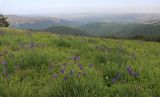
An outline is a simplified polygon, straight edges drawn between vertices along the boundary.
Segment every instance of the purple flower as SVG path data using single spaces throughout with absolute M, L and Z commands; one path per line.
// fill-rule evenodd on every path
M 36 47 L 36 44 L 33 42 L 32 42 L 29 44 L 29 48 L 33 48 Z
M 93 67 L 95 65 L 93 64 L 89 64 L 89 67 Z
M 64 74 L 65 70 L 66 69 L 61 69 L 60 72 L 62 74 Z
M 76 61 L 80 60 L 80 56 L 75 56 L 74 55 L 73 60 Z
M 33 48 L 34 46 L 33 42 L 32 44 L 29 45 L 29 48 Z
M 116 83 L 117 80 L 114 76 L 114 79 L 113 77 L 111 81 L 113 84 Z
M 65 82 L 67 79 L 66 75 L 63 79 Z
M 139 74 L 138 72 L 134 72 L 130 66 L 128 66 L 127 69 L 128 73 L 132 76 L 136 78 L 140 75 Z
M 127 69 L 128 73 L 132 75 L 132 71 L 133 73 L 131 66 L 128 66 Z
M 78 67 L 81 69 L 83 69 L 83 65 L 82 64 L 78 64 Z
M 54 79 L 58 77 L 58 75 L 57 74 L 53 74 L 52 77 Z
M 115 83 L 121 78 L 122 74 L 121 73 L 117 73 L 115 77 L 112 78 L 111 82 L 114 84 Z

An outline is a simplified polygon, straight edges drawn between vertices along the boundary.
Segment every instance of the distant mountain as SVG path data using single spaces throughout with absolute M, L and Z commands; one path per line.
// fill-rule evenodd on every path
M 30 16 L 26 16 L 8 15 L 8 21 L 9 21 L 11 25 L 11 27 L 18 28 L 27 29 L 31 29 L 35 30 L 49 28 L 47 27 L 54 26 L 59 26 L 76 27 L 82 25 L 88 24 L 90 23 L 103 22 L 107 22 L 123 23 L 132 23 L 147 24 L 151 24 L 157 22 L 157 20 L 160 20 L 160 14 L 94 14 L 87 13 L 83 14 L 79 14 L 73 15 L 75 14 L 69 15 L 48 17 Z
M 41 30 L 42 31 L 50 32 L 58 34 L 67 35 L 77 35 L 84 36 L 88 36 L 88 34 L 84 31 L 82 31 L 78 29 L 68 27 L 62 26 L 55 26 L 51 27 Z
M 87 32 L 89 35 L 98 36 L 106 36 L 123 37 L 133 37 L 143 35 L 141 36 L 150 37 L 160 37 L 160 24 L 159 22 L 151 24 L 146 24 L 130 23 L 122 23 L 108 22 L 104 23 L 106 22 L 100 22 L 96 23 L 92 23 L 81 26 L 78 28 L 80 29 Z
M 159 23 L 155 23 L 153 24 L 144 24 L 139 26 L 135 28 L 130 30 L 130 36 L 132 37 L 137 35 L 141 35 L 151 37 L 160 37 L 160 24 Z
M 96 23 L 91 23 L 84 25 L 83 25 L 79 27 L 78 28 L 84 31 L 88 32 L 88 34 L 96 36 L 106 36 L 111 35 L 111 34 L 120 32 L 125 29 L 129 29 L 139 25 L 135 24 L 123 23 L 109 22 L 98 22 Z
M 6 16 L 8 17 L 8 21 L 10 22 L 11 26 L 11 27 L 16 28 L 27 29 L 31 29 L 35 30 L 49 28 L 47 27 L 54 26 L 72 26 L 70 27 L 80 25 L 80 23 L 66 19 L 64 19 L 56 17 L 33 17 L 21 16 L 11 15 Z
M 152 37 L 160 37 L 160 14 L 106 14 L 104 15 L 85 15 L 66 17 L 36 17 L 9 15 L 7 16 L 9 21 L 11 25 L 11 27 L 24 29 L 28 29 L 39 30 L 57 33 L 61 34 L 82 35 L 99 36 L 103 36 L 126 37 L 135 37 L 139 36 Z

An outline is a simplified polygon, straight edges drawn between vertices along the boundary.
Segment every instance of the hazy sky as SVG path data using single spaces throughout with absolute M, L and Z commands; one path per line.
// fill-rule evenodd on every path
M 160 0 L 0 0 L 0 11 L 1 11 L 6 14 L 31 14 L 47 14 L 66 13 L 89 13 L 87 12 L 94 13 L 98 12 L 101 13 L 160 13 Z

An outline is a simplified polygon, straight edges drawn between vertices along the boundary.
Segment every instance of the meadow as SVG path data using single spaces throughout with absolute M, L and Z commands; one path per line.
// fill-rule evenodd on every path
M 62 35 L 58 35 L 46 32 L 34 32 L 25 30 L 21 30 L 8 28 L 1 28 L 0 31 L 0 97 L 160 97 L 160 43 L 156 42 L 148 42 L 137 40 L 111 39 L 109 38 L 101 38 L 80 36 Z

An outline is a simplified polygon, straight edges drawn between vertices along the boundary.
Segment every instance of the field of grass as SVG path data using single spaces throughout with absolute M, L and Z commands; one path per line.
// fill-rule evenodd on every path
M 1 28 L 0 33 L 0 97 L 160 97 L 160 43 L 152 42 L 147 42 L 135 40 L 124 40 L 87 37 L 73 36 L 64 36 L 41 32 L 37 33 L 35 32 L 33 33 L 28 31 L 18 30 L 7 28 Z

